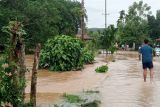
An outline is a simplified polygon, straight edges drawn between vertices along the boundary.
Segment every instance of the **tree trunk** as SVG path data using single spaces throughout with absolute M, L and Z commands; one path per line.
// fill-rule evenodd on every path
M 12 78 L 14 82 L 13 83 L 13 89 L 15 89 L 19 88 L 19 83 L 20 83 L 22 78 L 24 79 L 25 78 L 25 74 L 24 72 L 23 77 L 20 76 L 21 73 L 22 75 L 22 71 L 25 72 L 25 71 L 21 69 L 25 68 L 24 59 L 25 55 L 24 48 L 24 44 L 22 47 L 22 44 L 20 46 L 19 41 L 21 41 L 22 42 L 21 35 L 19 35 L 16 33 L 19 28 L 21 24 L 21 23 L 17 21 L 13 27 L 12 30 L 11 34 L 12 32 L 12 34 L 10 42 L 9 57 L 9 67 L 11 67 L 11 78 Z M 14 102 L 13 107 L 20 107 L 20 105 L 21 101 L 20 103 L 15 103 Z M 23 90 L 18 90 L 21 91 L 24 96 L 24 91 L 25 87 L 24 85 Z M 21 102 L 23 103 L 24 103 L 23 101 Z M 20 69 L 17 68 L 19 67 Z M 23 100 L 25 99 L 21 99 Z
M 17 41 L 17 37 L 16 33 L 12 33 L 11 42 L 10 42 L 9 57 L 9 66 L 11 69 L 11 77 L 14 82 L 13 83 L 13 87 L 15 90 L 18 86 L 18 78 L 17 80 L 18 75 L 18 71 L 16 70 L 18 70 L 16 65 L 14 64 L 17 64 L 18 60 L 18 56 L 17 56 L 15 48 L 16 48 Z M 13 107 L 18 107 L 19 104 L 13 104 Z
M 36 107 L 36 93 L 37 89 L 36 91 L 37 79 L 37 72 L 39 60 L 40 52 L 40 45 L 39 43 L 36 47 L 34 57 L 34 61 L 32 71 L 31 87 L 30 100 L 30 101 L 33 106 L 34 107 Z

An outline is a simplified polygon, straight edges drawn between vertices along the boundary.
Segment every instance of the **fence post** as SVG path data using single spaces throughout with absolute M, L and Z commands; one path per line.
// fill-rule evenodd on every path
M 37 82 L 37 73 L 39 61 L 40 51 L 41 46 L 39 43 L 36 47 L 34 57 L 34 61 L 32 71 L 31 86 L 30 101 L 33 106 L 34 107 L 36 107 L 36 98 L 37 88 L 36 90 Z

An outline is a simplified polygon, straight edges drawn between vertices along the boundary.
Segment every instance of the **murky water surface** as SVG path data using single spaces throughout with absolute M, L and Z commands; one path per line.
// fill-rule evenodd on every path
M 155 58 L 154 64 L 155 68 L 154 67 L 155 74 L 155 78 L 153 83 L 150 83 L 150 80 L 148 76 L 147 81 L 146 83 L 143 82 L 142 69 L 141 61 L 138 61 L 138 57 L 137 54 L 132 52 L 133 53 L 127 53 L 131 55 L 126 55 L 126 53 L 121 53 L 122 54 L 117 55 L 117 59 L 122 59 L 110 64 L 109 76 L 103 83 L 100 87 L 100 90 L 102 94 L 102 103 L 101 107 L 159 107 L 160 103 L 160 63 L 158 62 L 157 62 L 159 58 Z M 126 58 L 123 59 L 124 55 L 125 56 L 127 57 L 127 61 Z
M 143 82 L 142 69 L 141 61 L 138 60 L 138 53 L 132 52 L 118 52 L 116 56 L 115 55 L 116 62 L 109 62 L 109 72 L 106 74 L 96 74 L 94 70 L 99 66 L 106 64 L 105 59 L 106 61 L 105 55 L 101 55 L 96 58 L 96 62 L 92 65 L 86 65 L 83 71 L 73 71 L 62 73 L 48 72 L 50 71 L 44 70 L 39 70 L 38 73 L 38 83 L 37 87 L 38 95 L 37 94 L 38 100 L 38 104 L 42 107 L 50 107 L 53 105 L 48 105 L 46 104 L 51 104 L 58 100 L 63 93 L 74 93 L 79 92 L 83 90 L 89 90 L 96 89 L 100 91 L 102 96 L 101 99 L 102 102 L 101 107 L 159 107 L 160 105 L 160 58 L 155 58 L 154 61 L 154 67 L 155 75 L 154 82 L 151 84 L 149 80 L 149 74 L 146 83 Z M 27 60 L 26 61 L 28 68 L 29 69 L 31 69 L 33 61 L 33 56 L 27 56 Z M 28 83 L 26 90 L 26 94 L 30 92 L 30 79 L 31 73 L 27 73 L 27 77 Z
M 84 90 L 91 90 L 98 87 L 101 82 L 106 78 L 107 74 L 97 74 L 95 71 L 96 68 L 102 65 L 106 64 L 105 59 L 103 55 L 99 55 L 96 59 L 95 63 L 90 65 L 85 65 L 83 70 L 81 71 L 72 71 L 60 73 L 56 72 L 52 72 L 47 70 L 40 70 L 38 71 L 37 88 L 38 93 L 42 93 L 40 94 L 44 96 L 38 96 L 38 103 L 43 101 L 44 100 L 51 103 L 54 101 L 55 101 L 55 97 L 58 97 L 64 93 L 75 93 L 80 92 Z M 29 69 L 31 70 L 33 61 L 33 56 L 26 56 L 26 63 Z M 27 78 L 28 83 L 26 89 L 26 93 L 29 93 L 30 91 L 30 82 L 31 74 L 29 71 L 26 76 Z M 50 93 L 51 94 L 46 94 L 46 93 Z M 59 94 L 58 96 L 56 95 Z M 52 95 L 54 96 L 51 96 Z M 52 97 L 49 97 L 50 96 Z

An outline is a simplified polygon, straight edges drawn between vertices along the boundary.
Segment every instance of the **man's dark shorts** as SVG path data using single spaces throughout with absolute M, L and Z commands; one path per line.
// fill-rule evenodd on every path
M 153 67 L 153 62 L 147 62 L 143 63 L 143 69 L 148 69 L 146 68 L 152 69 Z

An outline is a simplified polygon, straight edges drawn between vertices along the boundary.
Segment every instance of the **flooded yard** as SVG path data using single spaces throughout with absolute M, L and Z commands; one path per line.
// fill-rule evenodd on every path
M 109 72 L 108 73 L 109 77 L 103 81 L 103 84 L 101 84 L 100 89 L 101 95 L 102 93 L 102 97 L 101 99 L 102 103 L 101 107 L 159 107 L 160 103 L 159 101 L 160 97 L 160 62 L 158 62 L 158 60 L 160 61 L 158 57 L 154 59 L 154 67 L 155 75 L 154 82 L 150 84 L 149 71 L 147 81 L 145 84 L 143 81 L 142 68 L 141 61 L 138 60 L 138 56 L 132 52 L 130 56 L 129 54 L 131 53 L 126 53 L 129 55 L 123 54 L 117 55 L 117 59 L 119 59 L 121 56 L 121 60 L 117 60 L 115 63 L 111 63 L 110 66 Z M 127 59 L 125 58 L 123 59 L 124 56 L 128 58 Z
M 64 94 L 62 93 L 75 93 L 80 92 L 84 90 L 91 90 L 97 88 L 101 83 L 107 76 L 107 74 L 99 74 L 95 72 L 95 69 L 100 66 L 106 64 L 105 59 L 103 55 L 99 55 L 96 59 L 94 64 L 86 65 L 85 65 L 83 70 L 79 71 L 72 71 L 59 73 L 57 72 L 53 72 L 46 70 L 39 70 L 38 73 L 37 86 L 38 96 L 38 102 L 46 101 L 48 104 L 48 102 L 52 103 L 62 95 Z M 33 60 L 33 56 L 26 56 L 26 62 L 28 69 L 30 69 L 31 71 Z M 28 81 L 26 89 L 26 93 L 30 93 L 30 82 L 31 74 L 29 71 L 26 76 Z M 30 96 L 28 95 L 27 95 L 28 97 Z
M 95 89 L 100 91 L 101 95 L 101 100 L 102 102 L 101 107 L 159 107 L 160 103 L 159 101 L 160 97 L 160 58 L 158 58 L 158 57 L 154 59 L 154 67 L 155 75 L 154 82 L 150 84 L 149 78 L 149 74 L 146 83 L 143 82 L 142 68 L 141 61 L 138 60 L 138 54 L 134 52 L 118 52 L 115 57 L 115 62 L 109 62 L 109 69 L 108 73 L 102 74 L 97 74 L 95 71 L 96 68 L 102 65 L 107 64 L 105 61 L 105 55 L 101 55 L 97 56 L 95 63 L 92 65 L 85 65 L 83 70 L 81 71 L 73 71 L 61 73 L 46 71 L 48 70 L 39 70 L 38 73 L 38 80 L 37 89 L 38 93 L 37 95 L 38 105 L 41 105 L 41 107 L 48 107 L 50 106 L 46 104 L 52 104 L 60 98 L 63 93 L 76 93 L 85 90 L 91 90 Z M 26 62 L 29 70 L 30 68 L 31 70 L 33 60 L 32 56 L 27 56 Z M 31 73 L 27 73 L 27 77 L 28 85 L 27 83 L 26 93 L 30 93 L 30 79 Z M 26 95 L 29 97 L 29 94 Z

